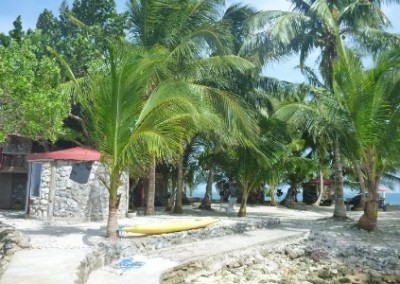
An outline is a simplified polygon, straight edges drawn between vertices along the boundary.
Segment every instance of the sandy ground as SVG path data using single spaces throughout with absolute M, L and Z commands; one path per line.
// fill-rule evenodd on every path
M 63 219 L 56 219 L 51 222 L 35 219 L 28 219 L 24 217 L 24 213 L 20 211 L 0 211 L 0 221 L 13 226 L 31 238 L 32 249 L 59 248 L 71 249 L 78 248 L 83 249 L 90 248 L 103 241 L 106 233 L 106 221 L 96 222 L 86 222 L 70 221 Z M 248 206 L 248 218 L 253 218 L 274 217 L 279 218 L 283 221 L 288 220 L 298 221 L 305 220 L 311 220 L 331 216 L 333 207 L 310 208 L 310 210 L 294 210 L 281 207 L 257 206 Z M 181 215 L 173 215 L 165 212 L 161 209 L 158 209 L 155 216 L 135 216 L 131 218 L 120 218 L 118 222 L 120 226 L 127 226 L 152 222 L 173 218 L 185 218 L 195 216 L 205 216 L 219 217 L 222 221 L 237 220 L 242 220 L 242 218 L 237 218 L 236 213 L 227 214 L 223 212 L 219 212 L 219 204 L 213 204 L 214 211 L 205 211 L 197 209 L 197 204 L 188 206 L 184 206 L 184 213 Z M 360 216 L 359 212 L 352 213 L 352 216 Z
M 50 223 L 46 221 L 24 218 L 23 212 L 14 212 L 0 211 L 0 221 L 13 226 L 30 237 L 32 246 L 30 253 L 39 257 L 41 264 L 33 265 L 34 260 L 27 260 L 28 256 L 23 256 L 26 251 L 18 252 L 0 282 L 4 284 L 13 283 L 70 283 L 71 278 L 65 279 L 60 271 L 60 278 L 50 278 L 47 282 L 43 282 L 44 267 L 53 263 L 56 258 L 61 263 L 65 258 L 65 267 L 60 263 L 55 266 L 65 268 L 69 265 L 71 271 L 74 271 L 74 264 L 79 265 L 79 259 L 83 259 L 85 254 L 89 252 L 101 242 L 103 242 L 106 231 L 106 221 L 85 223 L 58 219 Z M 280 229 L 288 231 L 310 229 L 310 224 L 315 220 L 332 216 L 333 207 L 307 207 L 307 210 L 293 210 L 282 207 L 248 206 L 248 215 L 245 219 L 236 217 L 236 213 L 227 214 L 218 211 L 220 205 L 214 204 L 215 210 L 211 211 L 197 210 L 197 204 L 189 206 L 185 206 L 183 216 L 174 216 L 174 218 L 185 218 L 193 216 L 208 216 L 219 217 L 222 222 L 231 222 L 261 218 L 279 218 L 281 222 Z M 147 217 L 139 215 L 118 220 L 120 225 L 130 225 L 160 221 L 171 218 L 171 214 L 167 213 L 160 209 L 155 216 Z M 166 269 L 176 265 L 175 261 L 165 258 L 146 259 L 148 265 L 143 268 L 142 273 L 151 273 L 148 267 L 158 267 Z M 110 277 L 110 280 L 101 283 L 124 283 L 118 274 L 108 266 L 98 273 L 102 277 Z M 400 210 L 397 215 L 381 212 L 378 218 L 387 224 L 392 222 L 398 225 L 400 221 Z M 348 212 L 349 217 L 356 220 L 361 216 L 362 212 Z M 21 273 L 19 267 L 33 268 L 25 274 Z M 36 272 L 42 276 L 35 281 L 30 274 Z M 22 276 L 18 282 L 15 278 L 16 274 Z M 211 245 L 214 239 L 210 239 L 206 240 Z M 96 283 L 92 280 L 88 283 Z

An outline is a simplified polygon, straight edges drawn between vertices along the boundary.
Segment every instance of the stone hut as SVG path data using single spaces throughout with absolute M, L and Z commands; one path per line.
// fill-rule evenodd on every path
M 65 217 L 78 220 L 91 221 L 97 221 L 106 219 L 108 215 L 108 208 L 109 192 L 103 182 L 108 178 L 107 170 L 100 161 L 100 153 L 96 151 L 83 148 L 77 147 L 75 148 L 45 153 L 27 154 L 28 168 L 27 197 L 26 213 L 30 217 L 38 217 L 51 219 L 54 217 Z M 118 215 L 125 216 L 128 212 L 129 179 L 128 174 L 123 174 L 119 190 L 120 200 Z

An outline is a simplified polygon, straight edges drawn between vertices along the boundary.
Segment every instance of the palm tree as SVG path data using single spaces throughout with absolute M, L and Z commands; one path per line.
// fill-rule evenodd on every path
M 286 132 L 282 130 L 282 124 L 274 119 L 265 117 L 258 115 L 258 122 L 260 129 L 260 136 L 254 137 L 244 145 L 240 145 L 227 152 L 231 159 L 228 163 L 228 169 L 229 175 L 235 177 L 241 186 L 242 192 L 242 197 L 241 206 L 238 213 L 239 218 L 247 215 L 247 201 L 249 193 L 263 187 L 269 178 L 269 172 L 281 157 L 280 155 L 289 138 Z
M 224 1 L 218 0 L 185 1 L 177 0 L 168 1 L 158 0 L 132 0 L 129 4 L 129 15 L 133 24 L 131 31 L 133 38 L 133 42 L 147 49 L 163 49 L 168 55 L 163 63 L 164 69 L 154 74 L 152 82 L 147 90 L 147 97 L 157 85 L 171 75 L 176 80 L 186 83 L 192 90 L 193 95 L 208 96 L 208 102 L 214 111 L 209 114 L 220 118 L 228 126 L 232 134 L 240 132 L 250 135 L 257 131 L 250 114 L 244 106 L 228 89 L 231 80 L 229 75 L 235 72 L 242 73 L 254 67 L 250 62 L 233 55 L 226 56 L 224 50 L 229 36 L 224 28 L 216 23 L 220 18 L 220 13 Z M 149 212 L 155 211 L 148 208 Z M 148 206 L 154 206 L 149 203 Z
M 398 41 L 398 37 L 383 32 L 381 28 L 387 26 L 389 22 L 380 9 L 380 5 L 386 1 L 371 1 L 367 3 L 363 1 L 310 0 L 302 1 L 293 0 L 293 12 L 275 11 L 267 11 L 254 18 L 253 24 L 260 30 L 248 44 L 247 49 L 264 42 L 264 48 L 260 51 L 271 57 L 280 58 L 294 52 L 299 53 L 300 64 L 303 68 L 305 60 L 314 49 L 321 49 L 320 64 L 320 72 L 330 93 L 333 94 L 334 68 L 335 61 L 342 55 L 343 45 L 342 39 L 349 35 L 358 40 L 361 47 L 366 49 L 371 48 L 373 44 L 368 45 L 364 43 L 370 42 L 375 44 L 384 42 L 386 44 Z M 344 217 L 345 213 L 343 194 L 343 180 L 340 157 L 341 151 L 340 137 L 333 137 L 333 149 L 335 160 L 334 166 L 336 189 L 336 209 L 334 215 Z M 275 52 L 267 52 L 270 48 Z
M 160 159 L 174 157 L 182 151 L 182 142 L 196 127 L 196 121 L 203 111 L 208 106 L 200 96 L 193 96 L 191 91 L 182 83 L 171 80 L 166 80 L 155 89 L 147 99 L 143 97 L 152 81 L 155 71 L 165 59 L 158 51 L 149 52 L 142 49 L 123 45 L 110 44 L 109 57 L 103 68 L 93 73 L 81 97 L 81 101 L 87 114 L 90 125 L 89 130 L 97 147 L 102 154 L 102 161 L 107 167 L 110 177 L 104 181 L 110 193 L 109 206 L 109 215 L 107 227 L 107 236 L 115 239 L 117 230 L 118 189 L 123 172 L 133 165 L 133 161 L 144 161 L 141 155 L 146 155 Z
M 342 45 L 343 44 L 338 37 L 339 55 L 338 60 L 334 67 L 334 96 L 320 96 L 318 103 L 323 107 L 317 108 L 305 105 L 298 105 L 290 104 L 281 109 L 277 114 L 299 123 L 316 127 L 331 139 L 335 148 L 341 145 L 347 145 L 346 154 L 357 161 L 356 165 L 358 169 L 357 174 L 362 176 L 361 180 L 365 179 L 365 185 L 372 196 L 364 208 L 365 214 L 360 218 L 359 227 L 372 231 L 376 227 L 377 217 L 377 188 L 381 177 L 387 169 L 393 169 L 398 163 L 398 150 L 395 145 L 399 134 L 398 108 L 399 102 L 396 89 L 399 85 L 399 56 L 398 51 L 387 52 L 380 56 L 376 66 L 370 70 L 365 71 L 359 59 Z M 345 217 L 344 208 L 335 206 L 334 217 Z M 339 150 L 335 149 L 335 169 L 341 171 L 341 164 L 338 157 Z M 336 191 L 336 200 L 343 199 L 342 191 Z M 342 142 L 337 140 L 342 138 Z
M 303 71 L 306 73 L 309 85 L 303 87 L 308 95 L 306 100 L 295 102 L 287 102 L 280 105 L 274 115 L 281 120 L 286 121 L 304 134 L 312 140 L 312 145 L 307 146 L 314 150 L 318 156 L 319 163 L 320 179 L 322 176 L 321 172 L 323 168 L 326 153 L 333 152 L 336 183 L 335 196 L 340 198 L 335 198 L 335 208 L 334 217 L 341 218 L 346 218 L 346 213 L 343 196 L 343 183 L 340 154 L 339 149 L 335 148 L 339 143 L 336 139 L 340 139 L 342 145 L 350 146 L 354 144 L 351 134 L 347 116 L 344 110 L 338 105 L 334 96 L 310 69 L 304 67 Z M 319 195 L 322 196 L 322 188 Z
M 314 164 L 312 160 L 304 156 L 305 141 L 296 136 L 296 132 L 292 133 L 292 140 L 286 147 L 286 152 L 282 161 L 284 170 L 283 175 L 284 180 L 286 180 L 289 185 L 288 191 L 285 197 L 282 201 L 281 204 L 288 207 L 293 207 L 295 202 L 297 201 L 297 190 L 301 183 L 309 179 L 312 172 L 314 168 Z
M 345 0 L 306 0 L 302 1 L 290 0 L 293 5 L 292 11 L 266 11 L 253 18 L 252 27 L 257 31 L 253 37 L 247 44 L 246 49 L 253 49 L 255 45 L 260 47 L 260 53 L 265 55 L 264 59 L 275 58 L 279 59 L 289 54 L 298 53 L 300 66 L 304 66 L 306 60 L 313 51 L 320 50 L 320 72 L 328 87 L 332 89 L 333 79 L 333 66 L 338 54 L 336 36 L 355 39 L 359 46 L 365 50 L 376 52 L 386 46 L 398 44 L 400 40 L 398 36 L 386 32 L 382 29 L 389 26 L 390 22 L 380 8 L 383 3 L 400 3 L 400 0 L 388 1 L 377 0 L 369 1 Z M 338 27 L 338 33 L 331 29 L 332 23 Z
M 222 126 L 219 132 L 211 136 L 205 137 L 202 140 L 202 153 L 199 157 L 200 164 L 204 170 L 208 171 L 206 187 L 205 194 L 203 198 L 199 207 L 201 209 L 212 210 L 211 205 L 212 185 L 213 185 L 216 168 L 220 160 L 224 158 L 224 146 L 229 144 L 223 145 L 223 141 L 228 141 L 225 138 L 229 136 L 226 136 L 227 131 L 224 131 Z
M 357 223 L 362 229 L 371 230 L 376 229 L 378 207 L 377 192 L 380 180 L 385 171 L 398 165 L 400 153 L 396 143 L 400 137 L 400 120 L 398 89 L 400 82 L 400 53 L 396 50 L 385 52 L 380 56 L 372 69 L 364 71 L 363 67 L 358 58 L 348 53 L 335 65 L 335 77 L 334 86 L 338 101 L 347 112 L 352 126 L 352 130 L 358 145 L 354 155 L 360 159 L 365 178 L 365 185 L 371 195 L 364 208 L 364 214 Z

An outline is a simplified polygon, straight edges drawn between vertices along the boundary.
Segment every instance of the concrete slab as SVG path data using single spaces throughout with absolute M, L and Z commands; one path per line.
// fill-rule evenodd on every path
M 18 251 L 13 257 L 7 269 L 3 275 L 0 281 L 1 284 L 52 284 L 73 284 L 77 278 L 76 270 L 80 262 L 86 255 L 87 251 L 80 249 L 72 249 L 66 250 L 51 248 L 53 249 L 35 249 Z
M 238 235 L 232 235 L 200 241 L 193 243 L 175 246 L 171 248 L 167 248 L 157 251 L 155 257 L 130 256 L 136 261 L 141 261 L 146 264 L 140 268 L 129 270 L 118 275 L 118 270 L 109 266 L 92 272 L 87 283 L 92 284 L 120 284 L 131 283 L 154 284 L 158 283 L 163 272 L 175 266 L 205 258 L 212 258 L 213 255 L 221 255 L 230 253 L 250 247 L 267 244 L 273 245 L 280 242 L 296 238 L 297 239 L 307 234 L 308 230 L 290 230 L 269 229 L 267 230 L 259 230 L 251 231 Z

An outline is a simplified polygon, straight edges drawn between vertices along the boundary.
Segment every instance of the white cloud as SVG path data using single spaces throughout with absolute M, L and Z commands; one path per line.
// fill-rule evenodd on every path
M 242 3 L 247 4 L 259 10 L 289 10 L 290 8 L 290 4 L 288 1 L 284 0 L 245 0 L 241 1 L 237 0 L 232 0 L 228 1 L 228 5 L 229 4 L 241 2 Z

